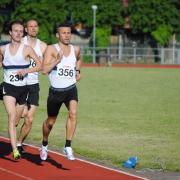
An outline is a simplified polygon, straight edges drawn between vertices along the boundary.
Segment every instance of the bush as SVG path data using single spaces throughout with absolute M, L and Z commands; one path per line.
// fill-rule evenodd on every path
M 162 46 L 163 46 L 167 44 L 171 36 L 172 32 L 172 28 L 170 26 L 166 25 L 160 25 L 156 30 L 151 33 L 155 40 Z
M 110 40 L 111 31 L 111 27 L 98 27 L 96 30 L 96 46 L 99 47 L 105 47 L 109 46 Z
M 89 56 L 86 55 L 85 57 L 84 55 L 82 59 L 84 63 L 92 63 L 92 56 L 88 55 Z

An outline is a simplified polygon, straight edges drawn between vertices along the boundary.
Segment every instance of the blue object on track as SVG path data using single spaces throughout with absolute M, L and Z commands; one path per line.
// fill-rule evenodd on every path
M 137 163 L 137 157 L 135 156 L 131 157 L 127 160 L 127 161 L 123 163 L 123 167 L 128 168 L 135 168 L 135 167 Z

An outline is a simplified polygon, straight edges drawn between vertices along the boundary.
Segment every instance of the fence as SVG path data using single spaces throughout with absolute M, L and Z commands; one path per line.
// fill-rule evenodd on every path
M 105 63 L 135 63 L 133 64 L 141 63 L 150 64 L 154 63 L 167 64 L 180 64 L 180 49 L 179 47 L 165 48 L 149 48 L 129 47 L 125 47 L 119 46 L 121 47 L 110 47 L 106 48 L 98 47 L 96 48 L 95 55 L 96 63 L 104 64 Z M 82 46 L 81 49 L 81 54 L 83 58 L 84 62 L 88 62 L 91 63 L 93 58 L 93 48 L 91 47 L 86 47 Z

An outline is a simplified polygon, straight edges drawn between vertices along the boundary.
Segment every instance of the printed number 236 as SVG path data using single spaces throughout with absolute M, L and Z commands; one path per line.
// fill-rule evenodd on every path
M 10 80 L 11 82 L 18 81 L 23 81 L 24 77 L 23 76 L 15 75 L 10 75 Z

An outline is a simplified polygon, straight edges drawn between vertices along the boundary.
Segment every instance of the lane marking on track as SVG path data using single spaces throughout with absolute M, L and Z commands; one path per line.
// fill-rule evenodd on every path
M 112 171 L 118 172 L 129 176 L 139 178 L 143 180 L 150 180 L 144 177 L 139 176 L 126 172 L 119 170 L 118 170 L 111 168 L 101 165 L 85 160 L 78 158 L 76 158 L 76 160 L 87 163 L 88 164 L 90 164 L 95 166 L 100 167 L 104 169 L 106 169 Z M 65 157 L 67 156 L 61 153 L 50 150 L 47 151 L 57 155 L 61 155 L 61 156 Z M 24 143 L 24 144 L 28 146 L 39 150 L 41 148 L 30 144 Z M 0 137 L 1 138 L 9 141 L 9 139 L 1 136 Z
M 123 174 L 133 177 L 140 178 L 143 180 L 149 180 L 149 179 L 139 176 L 126 172 L 119 170 L 118 170 L 111 168 L 101 165 L 95 163 L 85 160 L 78 158 L 75 159 L 78 160 L 82 162 L 86 162 L 85 163 L 93 165 L 98 167 L 112 171 L 113 171 Z M 60 156 L 66 157 L 66 155 L 59 153 L 54 151 L 48 150 L 50 152 L 57 155 L 62 155 Z M 26 145 L 36 148 L 38 147 L 32 145 L 26 144 Z
M 4 168 L 0 167 L 0 170 L 13 175 L 14 176 L 16 176 L 26 180 L 34 180 L 32 178 L 26 177 L 20 174 L 9 170 Z

